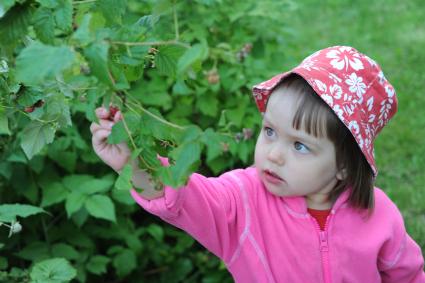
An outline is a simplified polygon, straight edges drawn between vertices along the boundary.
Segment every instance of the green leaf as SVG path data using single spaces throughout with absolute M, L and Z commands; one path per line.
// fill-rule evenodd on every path
M 54 17 L 58 28 L 64 31 L 70 31 L 72 28 L 72 15 L 73 9 L 71 0 L 58 0 L 58 5 L 55 9 L 54 13 Z
M 71 65 L 75 58 L 75 54 L 70 48 L 65 46 L 57 47 L 45 45 L 39 42 L 35 42 L 23 49 L 17 58 L 16 65 L 16 79 L 28 85 L 37 84 L 49 79 L 53 78 Z
M 70 112 L 69 102 L 68 101 L 63 94 L 57 93 L 50 96 L 46 99 L 45 104 L 45 110 L 46 114 L 43 118 L 46 120 L 56 120 L 59 124 L 60 127 L 64 127 L 71 126 L 72 122 Z
M 40 7 L 35 13 L 33 18 L 34 28 L 37 35 L 40 40 L 44 43 L 48 44 L 52 44 L 54 40 L 54 33 L 55 23 L 50 9 L 44 7 Z
M 202 136 L 202 141 L 207 147 L 207 162 L 208 162 L 214 159 L 222 154 L 222 143 L 225 140 L 222 135 L 215 133 L 212 129 L 208 128 L 204 133 L 203 138 Z
M 90 27 L 90 23 L 92 18 L 92 14 L 85 14 L 76 32 L 72 35 L 72 39 L 76 40 L 79 43 L 84 46 L 90 43 L 94 40 L 94 35 L 93 35 Z
M 57 283 L 68 282 L 75 278 L 77 274 L 76 270 L 71 265 L 66 259 L 62 258 L 53 258 L 49 259 L 36 263 L 32 268 L 30 274 L 31 279 L 33 283 Z
M 63 178 L 63 182 L 64 186 L 71 191 L 76 192 L 87 195 L 93 194 L 101 192 L 107 192 L 112 186 L 114 182 L 112 178 L 105 177 L 99 178 L 90 175 L 86 175 L 80 174 L 82 175 L 69 175 Z
M 98 275 L 106 273 L 107 271 L 106 267 L 111 260 L 108 257 L 100 255 L 96 255 L 91 257 L 86 266 L 88 271 L 94 274 Z
M 69 260 L 75 260 L 79 258 L 81 256 L 80 255 L 77 250 L 73 247 L 67 244 L 61 243 L 56 243 L 58 244 L 54 244 L 51 248 L 53 257 L 62 257 Z
M 11 133 L 9 129 L 8 122 L 8 117 L 5 112 L 3 108 L 0 108 L 0 135 L 4 134 L 9 135 L 11 135 Z
M 149 234 L 156 240 L 161 243 L 163 240 L 164 236 L 164 232 L 162 227 L 156 224 L 150 224 L 146 229 Z
M 112 128 L 111 133 L 108 137 L 107 140 L 109 144 L 118 144 L 124 142 L 128 140 L 128 136 L 123 123 L 124 122 L 120 121 L 117 124 L 116 122 Z
M 45 145 L 50 143 L 53 141 L 55 133 L 55 129 L 49 124 L 42 123 L 38 121 L 31 121 L 24 129 L 21 136 L 21 146 L 29 160 L 42 149 Z
M 132 175 L 132 168 L 131 164 L 126 164 L 123 169 L 119 175 L 115 183 L 115 188 L 118 190 L 122 190 L 127 191 L 131 190 L 133 186 L 132 185 L 131 181 Z
M 16 0 L 3 0 L 0 4 L 0 18 L 4 16 L 4 15 L 9 9 L 15 5 Z
M 218 110 L 218 100 L 216 96 L 210 95 L 204 95 L 199 97 L 198 98 L 197 103 L 197 107 L 200 111 L 202 113 L 208 116 L 215 117 L 216 117 Z
M 201 60 L 205 55 L 206 51 L 204 45 L 200 44 L 196 44 L 191 47 L 191 48 L 187 49 L 185 53 L 179 59 L 177 65 L 177 72 L 180 74 L 184 72 L 188 68 L 197 61 Z
M 11 222 L 16 219 L 17 216 L 25 218 L 26 217 L 37 214 L 42 213 L 47 213 L 44 209 L 35 206 L 23 204 L 3 204 L 1 205 L 0 206 L 0 221 L 9 222 Z
M 88 196 L 79 192 L 72 191 L 67 197 L 66 199 L 65 206 L 67 213 L 68 218 L 72 216 L 75 213 L 80 210 Z
M 94 217 L 108 220 L 114 222 L 116 222 L 115 210 L 115 207 L 113 203 L 109 197 L 102 195 L 93 195 L 86 199 L 85 206 L 90 215 Z
M 127 5 L 127 1 L 123 0 L 98 0 L 96 3 L 102 13 L 107 21 L 114 24 L 117 23 L 121 23 L 122 17 L 126 9 Z
M 57 0 L 36 0 L 36 2 L 40 3 L 42 7 L 50 8 L 54 8 L 59 4 Z
M 42 188 L 43 193 L 42 196 L 42 201 L 41 206 L 44 207 L 59 203 L 65 200 L 68 194 L 68 192 L 64 186 L 61 183 L 57 182 L 51 182 L 46 184 L 46 186 Z
M 34 241 L 27 245 L 22 249 L 18 252 L 16 254 L 18 257 L 27 260 L 34 261 L 46 259 L 50 257 L 49 246 L 48 244 L 44 242 Z
M 32 13 L 31 3 L 27 2 L 28 3 L 14 5 L 0 20 L 0 45 L 5 46 L 14 46 L 17 42 L 20 39 L 27 33 L 27 29 L 30 24 Z
M 127 275 L 137 268 L 137 261 L 135 253 L 131 250 L 129 249 L 125 249 L 120 252 L 114 257 L 113 261 L 113 265 L 119 277 L 123 277 Z
M 172 77 L 176 75 L 177 69 L 177 62 L 180 56 L 183 54 L 184 50 L 183 48 L 174 46 L 164 46 L 160 48 L 159 47 L 158 52 L 155 56 L 155 65 L 159 73 L 167 76 L 171 76 Z
M 176 188 L 184 185 L 189 175 L 193 171 L 200 160 L 201 147 L 199 142 L 187 142 L 182 144 L 171 152 L 170 156 L 176 161 L 175 165 L 168 167 L 164 167 L 160 168 L 161 173 L 164 183 L 171 186 Z
M 97 42 L 90 45 L 84 50 L 84 54 L 88 61 L 90 68 L 92 74 L 97 77 L 99 81 L 107 85 L 112 85 L 111 80 L 109 76 L 108 61 L 108 55 L 109 45 L 105 42 Z

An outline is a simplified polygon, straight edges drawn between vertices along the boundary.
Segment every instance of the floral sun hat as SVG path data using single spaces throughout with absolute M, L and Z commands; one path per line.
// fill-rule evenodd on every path
M 375 61 L 351 47 L 345 46 L 335 46 L 320 50 L 304 59 L 300 65 L 287 72 L 279 74 L 268 80 L 254 86 L 253 93 L 257 106 L 261 113 L 265 112 L 268 98 L 276 86 L 290 74 L 297 74 L 304 78 L 314 90 L 329 106 L 351 132 L 372 169 L 375 177 L 377 174 L 377 170 L 374 155 L 373 141 L 377 135 L 397 111 L 397 100 L 393 86 L 386 79 L 380 67 Z

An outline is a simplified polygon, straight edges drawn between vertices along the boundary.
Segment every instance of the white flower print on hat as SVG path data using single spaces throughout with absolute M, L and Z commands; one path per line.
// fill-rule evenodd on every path
M 378 64 L 372 59 L 349 46 L 334 46 L 317 51 L 303 60 L 301 64 L 290 71 L 276 75 L 272 78 L 252 87 L 255 100 L 260 112 L 264 113 L 269 96 L 275 87 L 286 77 L 291 74 L 297 74 L 304 78 L 316 92 L 330 107 L 351 132 L 372 169 L 375 176 L 377 175 L 377 170 L 374 155 L 373 141 L 376 136 L 394 115 L 397 110 L 397 100 L 393 86 L 389 83 Z

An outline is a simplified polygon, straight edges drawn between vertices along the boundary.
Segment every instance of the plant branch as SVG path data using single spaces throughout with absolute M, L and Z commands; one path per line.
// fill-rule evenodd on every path
M 155 46 L 162 45 L 176 45 L 181 46 L 185 48 L 190 48 L 190 45 L 187 44 L 176 40 L 172 40 L 168 41 L 164 41 L 144 42 L 136 42 L 116 41 L 110 41 L 110 43 L 118 45 L 135 46 L 148 46 L 157 45 Z
M 179 41 L 179 32 L 178 21 L 176 7 L 176 1 L 174 1 L 173 10 L 174 25 L 175 31 L 175 40 L 178 41 Z
M 132 102 L 134 103 L 133 105 L 137 107 L 146 114 L 159 121 L 160 122 L 165 124 L 169 126 L 180 130 L 184 130 L 186 128 L 170 122 L 154 114 L 146 109 L 141 105 L 137 102 Z M 129 95 L 126 91 L 127 97 L 129 97 L 130 99 L 134 99 Z
M 74 5 L 83 4 L 96 2 L 98 0 L 82 0 L 80 1 L 73 1 L 72 4 Z

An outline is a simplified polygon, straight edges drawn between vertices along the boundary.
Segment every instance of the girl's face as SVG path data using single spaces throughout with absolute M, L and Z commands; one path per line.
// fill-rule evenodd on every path
M 297 95 L 287 88 L 284 93 L 279 90 L 274 91 L 269 99 L 268 105 L 264 116 L 262 128 L 257 141 L 255 151 L 255 163 L 258 173 L 266 188 L 269 192 L 277 196 L 305 196 L 309 208 L 328 209 L 333 205 L 327 199 L 328 194 L 342 177 L 336 166 L 336 156 L 334 144 L 326 137 L 320 138 L 310 135 L 306 131 L 294 129 L 292 125 L 293 118 L 297 108 Z

